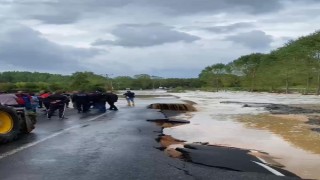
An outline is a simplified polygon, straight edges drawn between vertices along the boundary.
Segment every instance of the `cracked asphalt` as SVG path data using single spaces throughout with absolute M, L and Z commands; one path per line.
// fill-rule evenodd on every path
M 232 171 L 200 165 L 194 164 L 178 159 L 174 159 L 169 157 L 163 152 L 156 148 L 160 146 L 155 140 L 161 132 L 161 128 L 154 123 L 145 121 L 148 119 L 164 118 L 164 115 L 155 110 L 145 109 L 148 104 L 160 102 L 168 102 L 168 99 L 158 99 L 154 98 L 146 99 L 140 99 L 136 98 L 137 107 L 127 107 L 126 102 L 122 99 L 117 103 L 119 110 L 118 112 L 110 111 L 104 114 L 97 114 L 93 112 L 87 115 L 77 114 L 73 109 L 68 109 L 66 115 L 69 119 L 59 120 L 55 117 L 48 121 L 44 115 L 40 114 L 37 126 L 33 133 L 25 136 L 15 142 L 8 144 L 0 145 L 0 180 L 40 180 L 44 179 L 49 180 L 65 179 L 72 180 L 85 180 L 90 179 L 94 180 L 117 179 L 232 179 L 258 179 L 262 180 L 267 179 L 292 179 L 285 177 L 280 177 L 273 175 L 261 173 Z

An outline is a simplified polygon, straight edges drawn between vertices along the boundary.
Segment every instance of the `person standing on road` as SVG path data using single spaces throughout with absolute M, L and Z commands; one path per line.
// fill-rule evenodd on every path
M 27 110 L 31 110 L 32 109 L 31 102 L 31 97 L 30 95 L 25 93 L 22 91 L 18 91 L 16 94 L 16 95 L 18 98 L 17 103 L 18 101 L 18 103 L 21 107 L 25 107 Z
M 105 113 L 106 111 L 106 107 L 107 97 L 106 93 L 104 93 L 100 91 L 96 91 L 95 95 L 95 99 L 94 103 L 96 107 L 99 111 L 101 113 Z
M 66 108 L 70 108 L 69 107 L 71 96 L 69 93 L 63 92 L 62 96 L 63 95 L 67 97 L 66 105 Z
M 43 110 L 47 113 L 49 110 L 50 103 L 47 98 L 52 94 L 48 91 L 46 91 L 39 96 L 41 98 L 39 98 L 43 104 L 45 108 L 45 110 Z
M 115 106 L 115 102 L 119 101 L 118 100 L 118 96 L 111 91 L 107 93 L 106 94 L 106 98 L 109 105 L 110 105 L 109 110 L 113 110 L 116 111 L 119 109 Z
M 66 105 L 67 97 L 61 94 L 61 91 L 57 91 L 56 93 L 47 97 L 49 104 L 50 102 L 49 110 L 47 115 L 48 119 L 51 119 L 51 117 L 56 110 L 58 109 L 59 111 L 59 118 L 61 121 L 64 117 L 64 114 Z
M 123 94 L 125 97 L 127 101 L 129 107 L 130 106 L 135 106 L 134 100 L 135 96 L 135 93 L 132 92 L 128 90 L 127 92 Z
M 89 96 L 88 94 L 83 92 L 84 91 L 80 91 L 80 92 L 73 95 L 72 100 L 75 104 L 76 107 L 78 111 L 78 113 L 84 112 L 83 113 L 89 112 L 88 111 L 90 107 L 89 103 L 90 99 L 89 101 Z
M 39 106 L 39 101 L 38 96 L 35 95 L 35 93 L 31 93 L 29 94 L 31 97 L 31 103 L 32 111 L 36 113 L 37 112 L 38 104 Z

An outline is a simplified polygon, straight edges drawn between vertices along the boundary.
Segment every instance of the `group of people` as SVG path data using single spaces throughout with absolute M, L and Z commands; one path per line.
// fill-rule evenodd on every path
M 12 93 L 0 92 L 0 104 L 5 105 L 16 107 L 24 107 L 28 110 L 30 110 L 36 112 L 36 109 L 39 103 L 39 98 L 33 93 L 24 93 L 21 91 L 16 92 L 18 93 Z
M 48 118 L 50 119 L 54 112 L 58 109 L 59 109 L 59 118 L 62 119 L 64 118 L 64 113 L 65 109 L 70 101 L 67 95 L 61 93 L 63 92 L 59 91 L 58 91 L 52 94 L 53 93 L 47 92 L 41 92 L 41 93 L 37 95 L 34 93 L 27 93 L 20 91 L 16 92 L 18 93 L 12 93 L 0 92 L 0 104 L 2 105 L 14 107 L 25 107 L 26 110 L 35 112 L 36 113 L 38 108 L 42 108 L 45 107 L 44 111 L 46 112 Z
M 118 100 L 118 95 L 111 92 L 104 93 L 100 91 L 89 93 L 81 92 L 66 93 L 61 91 L 57 91 L 54 93 L 47 91 L 43 91 L 39 94 L 29 93 L 25 93 L 21 91 L 16 92 L 18 93 L 10 93 L 0 92 L 0 104 L 4 105 L 20 107 L 24 107 L 28 110 L 36 112 L 38 108 L 46 108 L 43 110 L 47 113 L 47 117 L 49 120 L 57 109 L 59 112 L 59 118 L 63 120 L 65 109 L 69 107 L 70 100 L 72 102 L 75 109 L 77 109 L 78 113 L 84 113 L 88 112 L 92 108 L 96 108 L 102 113 L 106 112 L 106 103 L 110 104 L 109 105 L 109 110 L 117 111 L 119 109 L 114 105 Z M 123 94 L 128 102 L 128 106 L 134 106 L 134 99 L 135 95 L 132 91 L 128 91 Z
M 106 112 L 106 103 L 108 103 L 110 107 L 109 106 L 109 110 L 113 110 L 116 111 L 119 109 L 114 105 L 118 100 L 118 95 L 117 95 L 110 91 L 110 92 L 105 93 L 98 91 L 91 93 L 79 92 L 75 92 L 71 97 L 72 103 L 73 101 L 74 106 L 78 111 L 78 113 L 85 113 L 89 111 L 91 107 L 93 107 L 97 109 L 101 112 Z

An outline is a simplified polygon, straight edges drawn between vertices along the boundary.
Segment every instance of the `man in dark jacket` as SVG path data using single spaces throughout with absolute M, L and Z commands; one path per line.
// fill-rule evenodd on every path
M 50 103 L 49 110 L 47 115 L 48 119 L 50 119 L 54 112 L 58 109 L 59 111 L 59 119 L 63 119 L 64 117 L 65 106 L 67 99 L 67 97 L 61 94 L 61 91 L 57 91 L 56 93 L 47 97 L 48 102 Z
M 77 107 L 78 113 L 84 112 L 83 113 L 89 112 L 88 111 L 90 108 L 90 103 L 89 105 L 90 99 L 89 101 L 89 96 L 88 94 L 83 92 L 79 92 L 79 93 L 74 94 L 72 98 L 72 100 L 76 105 L 76 109 Z
M 135 93 L 132 92 L 128 90 L 127 92 L 123 94 L 125 97 L 127 101 L 129 107 L 130 106 L 135 106 L 134 100 L 135 96 Z
M 106 106 L 107 98 L 106 93 L 104 93 L 100 91 L 96 91 L 94 94 L 94 101 L 93 99 L 95 106 L 94 104 L 95 108 L 96 108 L 100 111 L 98 112 L 105 113 L 106 111 Z
M 111 91 L 107 93 L 106 92 L 107 101 L 109 105 L 110 105 L 109 110 L 112 110 L 117 111 L 118 109 L 115 105 L 114 103 L 117 102 L 118 98 L 118 96 Z

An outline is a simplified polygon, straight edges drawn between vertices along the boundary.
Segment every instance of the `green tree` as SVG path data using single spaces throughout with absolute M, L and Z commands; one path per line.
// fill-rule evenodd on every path
M 134 84 L 137 89 L 151 89 L 152 85 L 152 83 L 151 76 L 147 74 L 140 74 L 138 75 L 134 75 L 135 83 L 136 84 Z
M 257 72 L 260 64 L 262 62 L 263 58 L 266 55 L 259 53 L 253 53 L 253 54 L 242 56 L 230 64 L 232 70 L 236 75 L 245 76 L 246 80 L 248 80 L 250 84 L 250 91 L 254 91 L 256 83 Z
M 77 73 L 73 73 L 71 77 L 71 88 L 74 89 L 75 89 L 79 90 L 84 91 L 91 89 L 89 88 L 90 84 L 89 85 L 90 81 L 88 79 L 88 74 L 84 72 L 75 72 Z

